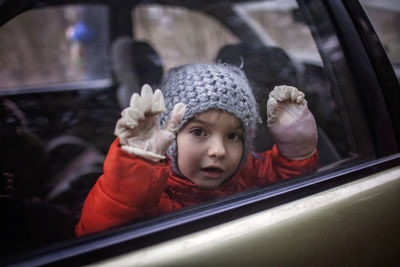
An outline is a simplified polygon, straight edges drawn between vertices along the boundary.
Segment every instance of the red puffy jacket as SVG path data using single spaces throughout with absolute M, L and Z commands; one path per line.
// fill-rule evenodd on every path
M 223 183 L 216 189 L 202 189 L 189 180 L 175 176 L 171 168 L 171 164 L 169 159 L 157 163 L 139 158 L 120 149 L 118 137 L 113 143 L 110 148 L 104 164 L 104 172 L 90 192 L 85 201 L 80 220 L 75 229 L 76 235 L 79 236 L 103 230 L 137 220 L 166 213 L 183 207 L 197 204 L 209 200 L 229 195 L 252 187 L 271 183 L 297 175 L 304 174 L 316 169 L 318 165 L 318 152 L 305 160 L 290 160 L 280 155 L 276 147 L 262 153 L 250 154 L 247 161 L 233 177 Z

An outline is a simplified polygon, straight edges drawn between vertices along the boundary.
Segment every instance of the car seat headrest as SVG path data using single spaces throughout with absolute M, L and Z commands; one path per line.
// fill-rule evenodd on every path
M 163 65 L 161 59 L 158 54 L 147 42 L 135 41 L 130 36 L 121 36 L 114 41 L 111 48 L 111 57 L 113 74 L 114 74 L 119 85 L 117 92 L 117 97 L 121 107 L 125 107 L 129 102 L 130 96 L 135 92 L 139 93 L 142 85 L 146 83 L 156 88 L 161 82 L 163 71 Z

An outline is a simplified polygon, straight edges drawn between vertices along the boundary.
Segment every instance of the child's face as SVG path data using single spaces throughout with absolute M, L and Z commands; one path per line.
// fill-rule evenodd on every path
M 190 120 L 181 130 L 177 136 L 177 146 L 178 154 L 177 158 L 178 166 L 183 175 L 201 187 L 209 189 L 215 189 L 224 181 L 233 175 L 239 165 L 243 151 L 243 130 L 240 122 L 237 118 L 230 114 L 222 111 L 212 110 L 208 110 Z

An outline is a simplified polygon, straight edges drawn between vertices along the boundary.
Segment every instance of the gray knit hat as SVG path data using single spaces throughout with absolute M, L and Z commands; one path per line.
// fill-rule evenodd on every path
M 247 160 L 247 156 L 252 146 L 251 140 L 255 133 L 257 123 L 261 121 L 258 111 L 258 107 L 245 75 L 239 68 L 225 64 L 190 64 L 171 69 L 167 74 L 163 82 L 161 87 L 164 97 L 167 111 L 160 116 L 160 124 L 163 125 L 170 114 L 175 104 L 181 102 L 186 105 L 186 112 L 182 121 L 181 128 L 192 118 L 197 114 L 204 112 L 210 109 L 215 109 L 225 111 L 233 115 L 241 121 L 244 132 L 244 146 L 242 158 L 239 167 Z M 172 168 L 179 174 L 181 174 L 177 165 L 177 156 L 176 141 L 174 141 L 169 148 L 167 152 L 172 161 Z

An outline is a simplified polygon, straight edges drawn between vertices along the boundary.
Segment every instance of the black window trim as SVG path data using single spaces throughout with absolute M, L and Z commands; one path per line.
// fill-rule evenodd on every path
M 29 94 L 43 93 L 50 92 L 50 93 L 57 92 L 73 91 L 86 90 L 98 90 L 103 89 L 110 88 L 114 86 L 112 79 L 104 78 L 105 79 L 86 80 L 74 82 L 58 83 L 53 84 L 37 85 L 31 85 L 15 87 L 7 88 L 0 88 L 0 96 L 16 95 Z
M 350 15 L 359 36 L 364 46 L 366 47 L 366 51 L 370 60 L 378 81 L 382 89 L 383 96 L 388 108 L 396 137 L 398 141 L 398 149 L 400 149 L 400 107 L 397 103 L 400 98 L 400 86 L 394 70 L 382 44 L 371 22 L 359 1 L 354 0 L 342 1 Z
M 390 108 L 399 97 L 389 102 L 385 100 L 384 93 L 387 97 L 390 93 L 386 87 L 395 78 L 394 74 L 388 81 L 379 80 L 372 63 L 381 60 L 367 53 L 368 49 L 383 49 L 381 45 L 372 46 L 371 44 L 366 46 L 363 41 L 366 37 L 359 36 L 360 28 L 356 28 L 359 22 L 355 23 L 350 14 L 355 11 L 352 9 L 347 9 L 344 3 L 347 1 L 327 0 L 323 0 L 335 26 L 345 54 L 356 82 L 360 91 L 361 100 L 363 103 L 368 119 L 370 130 L 374 144 L 375 154 L 380 157 L 399 152 L 399 146 L 400 142 L 396 138 L 396 134 L 394 126 L 397 122 L 391 120 L 400 116 L 389 112 L 395 110 L 395 108 Z M 365 13 L 358 12 L 357 16 L 364 16 L 364 20 L 368 20 Z M 400 91 L 397 84 L 397 88 L 390 85 L 389 89 Z M 390 65 L 390 61 L 385 62 Z M 373 39 L 373 36 L 368 37 Z

